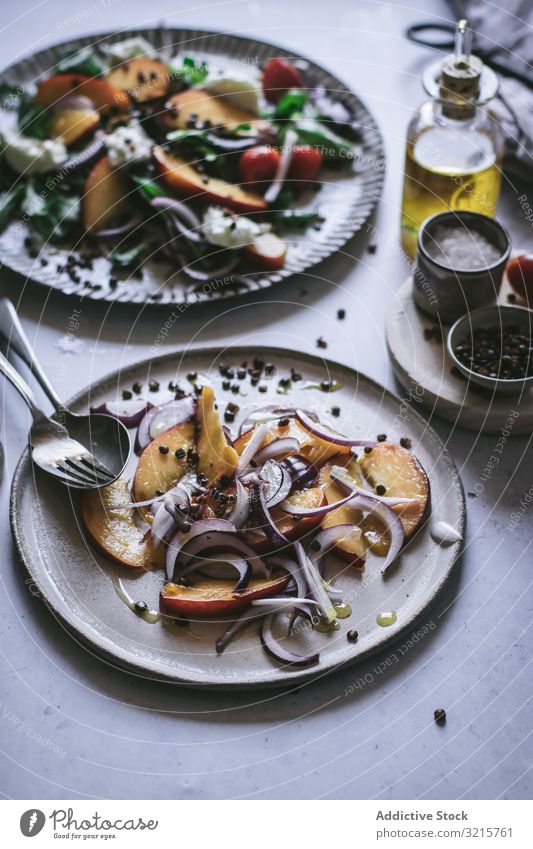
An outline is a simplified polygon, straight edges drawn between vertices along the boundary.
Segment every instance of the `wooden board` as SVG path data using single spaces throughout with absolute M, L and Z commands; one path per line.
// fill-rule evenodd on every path
M 509 430 L 509 435 L 530 434 L 533 429 L 533 389 L 520 396 L 496 395 L 475 385 L 459 374 L 452 373 L 453 362 L 446 351 L 446 337 L 450 325 L 441 325 L 442 339 L 425 339 L 424 331 L 431 328 L 439 329 L 439 321 L 421 311 L 415 304 L 412 297 L 412 279 L 410 276 L 397 292 L 390 306 L 386 330 L 387 345 L 395 374 L 406 393 L 405 397 L 417 406 L 423 406 L 426 411 L 458 426 L 479 432 L 500 434 L 502 430 Z M 512 291 L 505 276 L 500 293 L 500 303 L 509 303 L 507 296 Z

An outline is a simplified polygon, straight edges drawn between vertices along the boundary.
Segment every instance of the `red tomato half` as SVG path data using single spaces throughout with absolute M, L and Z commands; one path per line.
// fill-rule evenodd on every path
M 285 58 L 277 57 L 269 60 L 264 67 L 262 77 L 262 86 L 266 97 L 270 102 L 275 103 L 291 88 L 302 88 L 303 81 L 299 71 Z

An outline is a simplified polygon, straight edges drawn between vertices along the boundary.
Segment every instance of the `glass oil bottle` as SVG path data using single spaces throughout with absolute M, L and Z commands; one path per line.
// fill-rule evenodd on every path
M 454 53 L 428 68 L 424 76 L 424 86 L 432 98 L 418 109 L 408 127 L 402 204 L 401 229 L 402 247 L 412 258 L 415 254 L 418 230 L 422 222 L 431 215 L 448 210 L 467 210 L 494 216 L 501 186 L 501 164 L 503 153 L 503 130 L 485 106 L 497 92 L 498 82 L 496 75 L 470 52 L 471 36 L 466 20 L 458 23 Z

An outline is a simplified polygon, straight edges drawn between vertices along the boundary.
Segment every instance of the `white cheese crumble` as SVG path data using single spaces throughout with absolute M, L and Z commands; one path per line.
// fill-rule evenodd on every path
M 116 167 L 146 160 L 150 158 L 152 148 L 154 143 L 138 123 L 133 123 L 125 126 L 117 128 L 113 133 L 105 136 L 104 141 L 108 151 L 108 156 L 112 166 Z
M 5 143 L 4 154 L 9 165 L 19 174 L 30 175 L 36 173 L 42 173 L 52 170 L 67 159 L 67 149 L 62 139 L 41 140 L 25 136 L 11 129 L 3 128 L 2 135 Z
M 112 62 L 117 63 L 144 57 L 154 58 L 155 52 L 152 46 L 147 40 L 142 37 L 133 37 L 113 44 L 102 46 L 103 50 Z
M 202 231 L 205 238 L 211 244 L 230 249 L 237 249 L 253 243 L 255 238 L 271 229 L 270 224 L 259 224 L 246 216 L 240 215 L 233 216 L 225 214 L 220 207 L 209 207 L 203 216 Z

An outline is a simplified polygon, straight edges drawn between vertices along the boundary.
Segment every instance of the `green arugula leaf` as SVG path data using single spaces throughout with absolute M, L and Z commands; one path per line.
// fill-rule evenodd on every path
M 142 243 L 130 249 L 123 250 L 113 249 L 109 258 L 113 268 L 130 268 L 139 264 L 144 257 L 147 251 L 147 246 Z
M 289 90 L 278 102 L 273 114 L 274 119 L 289 120 L 301 116 L 308 101 L 308 97 L 305 92 L 296 90 Z
M 67 52 L 55 66 L 54 71 L 59 74 L 66 73 L 79 73 L 94 77 L 98 76 L 108 70 L 108 63 L 92 48 L 87 46 L 73 52 Z
M 25 192 L 25 186 L 20 183 L 9 190 L 0 192 L 0 233 L 2 233 L 11 222 Z
M 296 121 L 294 128 L 298 136 L 300 142 L 319 148 L 321 153 L 325 158 L 332 157 L 342 157 L 348 159 L 353 159 L 357 154 L 359 148 L 335 133 L 323 124 L 314 119 L 309 118 Z
M 320 219 L 320 215 L 316 212 L 291 209 L 284 209 L 282 210 L 276 210 L 268 213 L 267 218 L 268 222 L 276 225 L 282 229 L 301 228 L 306 227 Z
M 73 194 L 68 194 L 56 187 L 48 187 L 42 176 L 29 179 L 25 189 L 25 193 L 22 203 L 22 211 L 29 216 L 32 229 L 45 241 L 58 242 L 70 235 L 80 222 L 80 196 Z
M 137 186 L 141 194 L 145 200 L 149 201 L 156 197 L 167 196 L 168 192 L 162 189 L 156 181 L 152 179 L 141 177 L 136 175 L 130 174 L 130 177 Z

